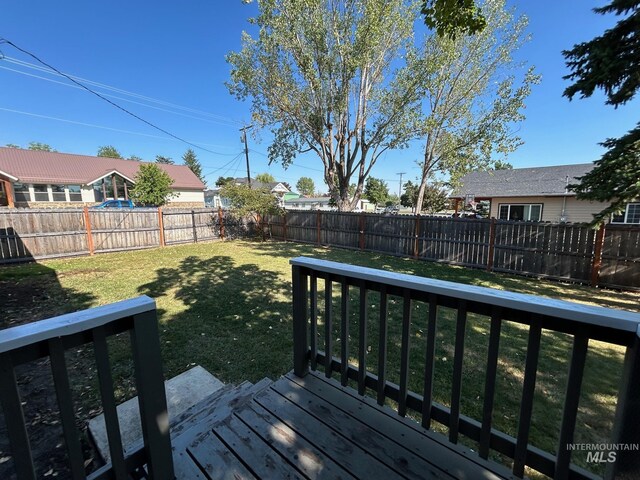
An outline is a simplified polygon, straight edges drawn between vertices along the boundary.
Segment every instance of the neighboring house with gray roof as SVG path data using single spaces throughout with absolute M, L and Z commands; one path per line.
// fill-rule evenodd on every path
M 128 199 L 130 189 L 134 186 L 139 167 L 143 162 L 129 160 L 62 153 L 0 147 L 0 206 L 8 206 L 40 208 L 45 207 L 75 207 L 94 204 L 111 199 Z M 204 207 L 204 184 L 186 165 L 157 164 L 173 179 L 172 190 L 175 195 L 169 202 L 168 207 Z
M 454 199 L 458 208 L 483 201 L 490 201 L 490 217 L 499 219 L 555 222 L 590 222 L 595 214 L 604 209 L 607 205 L 600 202 L 577 200 L 574 192 L 570 191 L 566 186 L 579 182 L 578 178 L 585 175 L 594 167 L 593 163 L 490 171 L 473 172 L 461 178 L 461 186 L 452 192 L 450 198 Z M 630 203 L 623 214 L 612 218 L 613 223 L 640 223 L 640 203 Z

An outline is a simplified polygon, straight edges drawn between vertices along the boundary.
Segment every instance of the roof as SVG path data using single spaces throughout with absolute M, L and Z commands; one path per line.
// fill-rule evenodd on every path
M 136 176 L 140 164 L 146 162 L 54 152 L 36 151 L 21 149 L 0 147 L 0 173 L 8 174 L 9 178 L 13 177 L 23 183 L 70 184 L 78 184 L 87 185 L 100 179 L 114 171 L 131 180 Z M 168 173 L 174 181 L 172 188 L 194 189 L 202 190 L 206 187 L 201 180 L 185 165 L 178 165 L 156 164 L 162 169 Z
M 575 195 L 575 193 L 566 190 L 567 184 L 578 183 L 577 178 L 586 174 L 594 167 L 593 163 L 579 164 L 502 170 L 470 172 L 461 179 L 461 186 L 453 191 L 450 197 L 461 198 L 468 194 L 473 195 L 477 198 L 535 196 L 552 196 Z
M 285 203 L 316 203 L 329 202 L 331 198 L 331 197 L 326 196 L 328 197 L 302 197 L 289 199 L 285 199 Z
M 289 192 L 289 190 L 284 184 L 284 182 L 260 182 L 252 178 L 251 179 L 251 189 L 266 189 L 272 192 L 274 191 L 281 192 Z M 247 184 L 247 177 L 239 177 L 234 179 L 235 184 Z

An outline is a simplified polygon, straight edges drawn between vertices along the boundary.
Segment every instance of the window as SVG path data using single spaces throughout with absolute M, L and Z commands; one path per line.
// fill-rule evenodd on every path
M 631 203 L 627 204 L 624 212 L 612 216 L 612 223 L 640 224 L 640 203 Z
M 82 196 L 81 189 L 80 185 L 68 185 L 69 201 L 72 202 L 81 202 L 82 200 Z
M 14 193 L 14 197 L 16 202 L 27 202 L 31 200 L 28 186 L 24 184 L 20 183 L 13 183 Z
M 49 201 L 48 185 L 40 185 L 36 184 L 38 185 L 33 185 L 34 193 L 34 201 Z
M 53 185 L 51 186 L 52 192 L 52 197 L 53 201 L 60 202 L 67 202 L 66 198 L 65 187 L 64 185 Z
M 505 220 L 524 221 L 540 221 L 542 212 L 542 204 L 499 204 L 499 219 Z

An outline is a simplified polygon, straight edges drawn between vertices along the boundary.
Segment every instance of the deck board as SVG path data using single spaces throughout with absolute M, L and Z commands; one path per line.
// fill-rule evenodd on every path
M 503 472 L 473 454 L 422 428 L 409 419 L 400 417 L 388 408 L 378 406 L 375 401 L 318 374 L 313 372 L 300 379 L 291 373 L 268 385 L 263 382 L 252 390 L 252 395 L 247 397 L 247 389 L 242 390 L 243 401 L 235 401 L 227 393 L 225 402 L 218 400 L 210 418 L 202 420 L 202 428 L 189 428 L 173 441 L 176 479 L 204 478 L 213 479 L 239 478 L 344 479 L 400 478 L 441 480 L 482 478 L 488 480 L 511 478 L 508 471 Z

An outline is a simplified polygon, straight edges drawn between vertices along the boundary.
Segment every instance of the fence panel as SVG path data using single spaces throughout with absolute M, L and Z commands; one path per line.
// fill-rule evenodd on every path
M 359 248 L 359 214 L 355 213 L 341 212 L 322 212 L 321 223 L 321 243 L 326 245 L 350 248 Z M 287 215 L 292 214 L 289 211 Z
M 632 227 L 616 226 L 609 225 L 606 227 L 603 247 L 602 262 L 600 272 L 599 284 L 605 286 L 640 289 L 640 229 Z
M 0 213 L 0 263 L 9 263 L 37 259 L 84 254 L 88 253 L 87 238 L 82 209 L 2 209 Z
M 99 210 L 89 210 L 89 215 L 95 252 L 105 252 L 123 250 L 129 250 L 143 248 L 156 247 L 160 245 L 158 218 L 157 209 L 152 209 L 114 210 L 103 209 Z
M 162 211 L 166 244 L 193 243 L 202 241 L 218 239 L 220 237 L 219 226 L 219 215 L 216 210 L 208 209 L 175 210 L 170 209 Z
M 415 233 L 416 219 L 412 216 L 367 214 L 363 216 L 364 248 L 367 250 L 381 252 L 402 256 L 409 256 L 413 255 L 415 239 Z
M 562 225 L 531 222 L 519 222 L 497 221 L 496 226 L 495 253 L 493 269 L 497 271 L 526 274 L 568 280 L 589 281 L 593 262 L 596 231 L 584 225 L 562 224 Z
M 295 241 L 305 243 L 316 243 L 317 239 L 317 216 L 316 212 L 310 211 L 293 211 L 287 212 L 286 219 L 286 240 Z M 282 230 L 281 234 L 284 238 L 284 233 Z
M 460 219 L 454 219 L 435 217 L 420 217 L 420 223 L 418 241 L 418 257 L 426 260 L 478 267 L 486 267 L 488 259 L 490 220 Z

